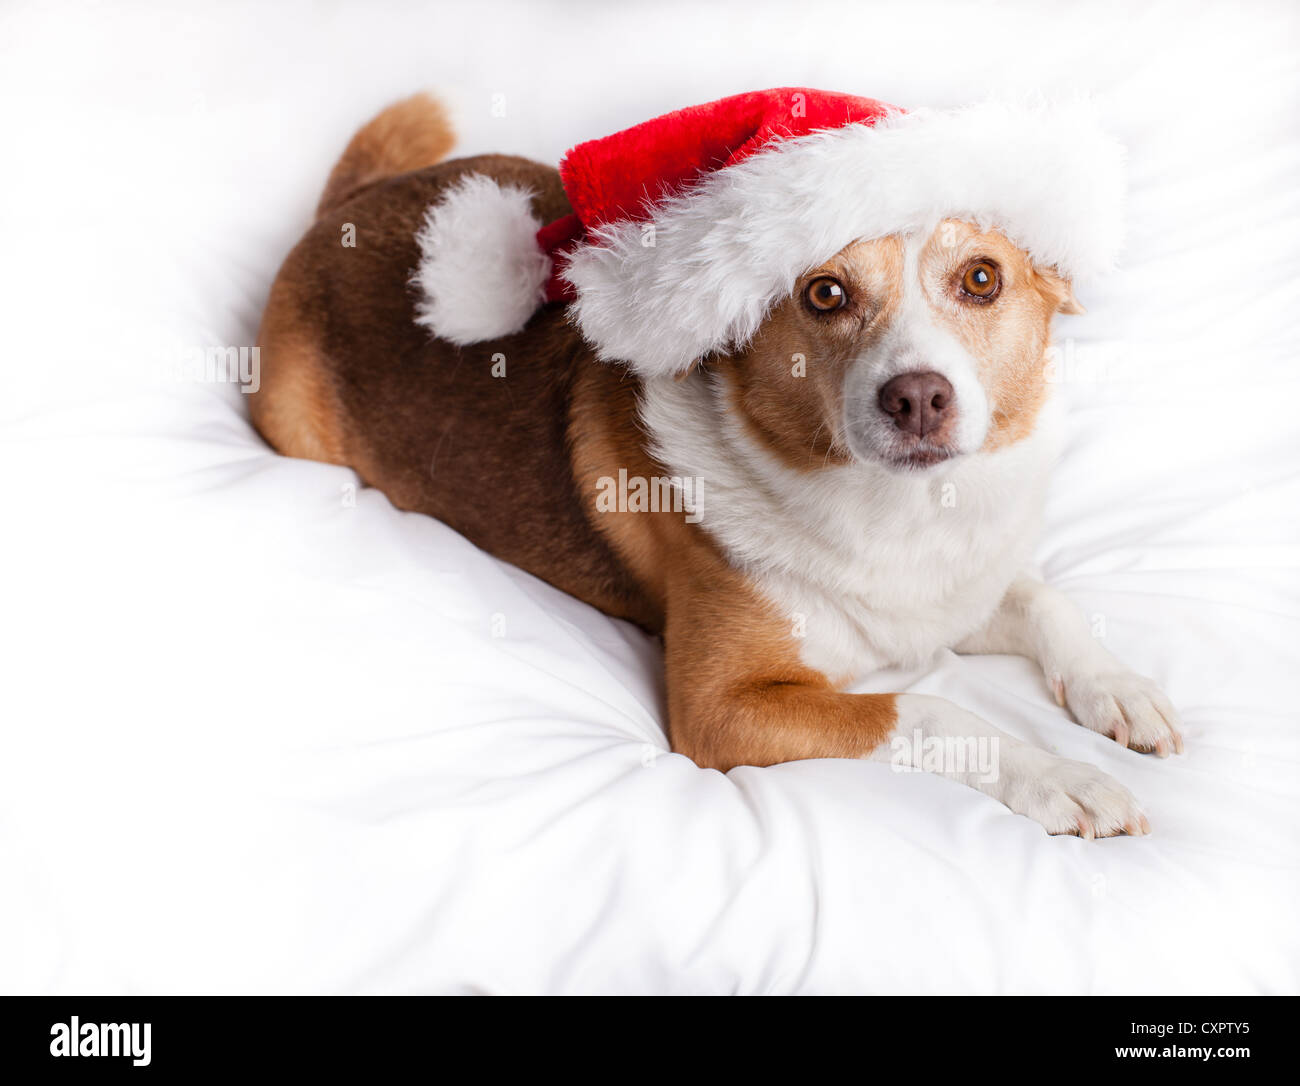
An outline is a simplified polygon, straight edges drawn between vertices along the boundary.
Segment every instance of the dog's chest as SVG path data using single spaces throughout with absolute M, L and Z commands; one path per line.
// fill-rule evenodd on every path
M 970 492 L 984 481 L 938 477 L 923 483 L 873 494 L 859 509 L 843 513 L 837 526 L 792 521 L 778 561 L 748 567 L 758 587 L 786 615 L 804 663 L 841 682 L 887 666 L 920 663 L 941 648 L 951 646 L 987 622 L 1017 571 L 1029 559 L 1037 527 L 1037 502 L 1029 490 L 1008 500 Z
M 841 683 L 886 666 L 916 664 L 980 628 L 988 620 L 1017 571 L 1029 560 L 1038 532 L 1040 509 L 1056 438 L 1049 425 L 1005 451 L 964 457 L 947 470 L 901 474 L 869 466 L 836 467 L 809 474 L 784 467 L 723 413 L 707 410 L 707 401 L 678 387 L 651 387 L 641 407 L 660 460 L 678 473 L 698 479 L 701 524 L 771 603 L 798 644 L 803 662 Z

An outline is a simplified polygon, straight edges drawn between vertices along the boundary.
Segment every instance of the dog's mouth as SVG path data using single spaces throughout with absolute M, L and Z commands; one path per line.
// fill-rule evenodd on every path
M 957 451 L 949 447 L 918 447 L 909 450 L 888 454 L 883 457 L 886 464 L 900 470 L 921 470 L 933 467 L 949 460 L 957 455 Z
M 965 453 L 956 443 L 903 437 L 903 435 L 877 435 L 848 435 L 848 445 L 854 456 L 861 462 L 878 464 L 897 472 L 911 472 L 924 471 L 958 458 Z

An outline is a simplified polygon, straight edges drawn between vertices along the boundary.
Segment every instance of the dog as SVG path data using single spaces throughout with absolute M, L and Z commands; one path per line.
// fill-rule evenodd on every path
M 1082 725 L 1134 750 L 1164 756 L 1184 749 L 1177 713 L 1161 689 L 1121 664 L 1094 638 L 1078 609 L 1029 566 L 1059 427 L 1044 360 L 1055 315 L 1081 313 L 1062 253 L 1095 237 L 1092 227 L 1012 230 L 929 196 L 918 214 L 913 192 L 968 173 L 993 203 L 1039 199 L 1022 162 L 1005 170 L 991 141 L 1011 123 L 998 111 L 952 118 L 907 116 L 873 101 L 782 89 L 701 107 L 566 158 L 566 172 L 505 154 L 448 160 L 455 136 L 440 104 L 421 95 L 386 109 L 356 134 L 328 179 L 314 223 L 278 271 L 259 331 L 263 381 L 250 401 L 254 425 L 280 453 L 348 466 L 400 508 L 436 517 L 482 548 L 601 610 L 663 637 L 670 745 L 703 767 L 764 766 L 811 757 L 901 761 L 969 784 L 1054 833 L 1093 837 L 1149 833 L 1149 822 L 1129 790 L 1096 768 L 1024 744 L 941 697 L 845 692 L 846 686 L 885 666 L 921 664 L 939 650 L 1024 655 L 1041 667 L 1047 690 Z M 672 149 L 688 157 L 702 147 L 685 183 L 658 194 L 643 176 Z M 922 751 L 974 742 L 997 748 L 995 774 Z M 639 211 L 592 212 L 620 178 L 648 201 Z M 1094 189 L 1064 173 L 1040 206 L 1095 200 Z M 777 108 L 800 123 L 755 121 Z M 861 198 L 852 166 L 865 151 Z M 968 172 L 959 156 L 985 156 Z

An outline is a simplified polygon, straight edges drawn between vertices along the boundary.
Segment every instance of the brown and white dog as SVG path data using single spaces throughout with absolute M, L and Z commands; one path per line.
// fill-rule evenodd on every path
M 941 697 L 843 692 L 852 681 L 888 665 L 918 663 L 945 646 L 962 653 L 1015 653 L 1037 661 L 1054 696 L 1083 725 L 1135 750 L 1165 755 L 1183 749 L 1175 710 L 1154 683 L 1128 670 L 1095 640 L 1077 609 L 1027 569 L 1056 438 L 1044 358 L 1054 314 L 1079 312 L 1062 259 L 1046 264 L 1053 237 L 1039 233 L 1033 245 L 975 214 L 948 214 L 932 200 L 890 233 L 872 222 L 845 221 L 814 241 L 826 251 L 809 262 L 779 232 L 803 201 L 841 206 L 827 186 L 855 182 L 842 168 L 816 182 L 795 162 L 810 190 L 766 207 L 741 240 L 747 268 L 762 269 L 765 245 L 788 265 L 767 285 L 751 285 L 738 266 L 712 286 L 707 278 L 727 200 L 745 197 L 742 174 L 646 213 L 629 241 L 607 222 L 566 253 L 567 299 L 538 305 L 551 262 L 534 246 L 536 229 L 575 213 L 556 169 L 496 154 L 443 162 L 454 140 L 441 108 L 420 96 L 386 110 L 356 135 L 330 177 L 313 226 L 280 268 L 260 327 L 262 385 L 252 399 L 253 422 L 279 452 L 349 466 L 400 508 L 434 515 L 483 548 L 602 610 L 664 637 L 669 735 L 673 749 L 716 769 L 825 757 L 899 759 L 896 739 L 996 743 L 997 773 L 926 759 L 912 746 L 905 760 L 969 783 L 1054 832 L 1097 836 L 1147 832 L 1149 824 L 1129 791 L 1096 768 L 1025 745 Z M 631 272 L 645 221 L 658 228 L 653 267 Z M 695 323 L 731 306 L 732 327 L 692 339 Z M 963 147 L 996 174 L 1002 149 L 971 140 Z M 839 154 L 831 132 L 791 140 L 787 160 L 811 143 Z M 476 264 L 474 251 L 512 245 L 514 263 Z M 690 215 L 702 215 L 704 246 L 686 254 Z M 476 314 L 502 319 L 488 339 L 473 331 Z M 872 137 L 896 135 L 890 113 Z M 813 229 L 796 220 L 791 238 Z

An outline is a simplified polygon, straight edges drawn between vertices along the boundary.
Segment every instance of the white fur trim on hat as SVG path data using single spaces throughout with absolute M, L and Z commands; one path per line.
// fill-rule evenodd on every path
M 855 240 L 930 228 L 946 217 L 968 219 L 984 229 L 998 227 L 1037 262 L 1073 279 L 1109 269 L 1122 241 L 1123 153 L 1084 104 L 1026 107 L 991 103 L 953 111 L 921 110 L 890 115 L 875 125 L 852 124 L 778 142 L 731 166 L 708 174 L 688 189 L 657 204 L 646 222 L 620 222 L 597 229 L 571 256 L 563 273 L 578 293 L 570 314 L 602 359 L 622 360 L 644 376 L 681 372 L 707 352 L 739 349 L 753 336 L 771 305 L 791 291 L 798 277 Z
M 532 211 L 530 191 L 514 186 L 500 185 L 484 175 L 469 174 L 448 189 L 438 202 L 429 207 L 417 239 L 422 256 L 412 279 L 423 295 L 417 303 L 416 321 L 444 340 L 461 345 L 512 334 L 521 330 L 544 299 L 544 288 L 552 267 L 549 257 L 538 246 L 535 236 L 541 224 Z

